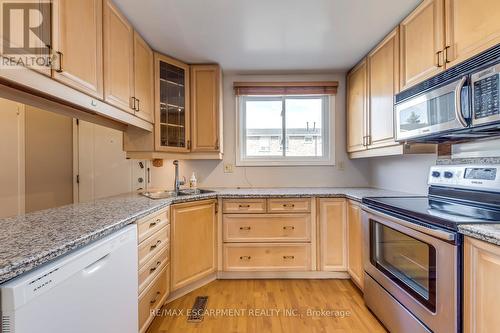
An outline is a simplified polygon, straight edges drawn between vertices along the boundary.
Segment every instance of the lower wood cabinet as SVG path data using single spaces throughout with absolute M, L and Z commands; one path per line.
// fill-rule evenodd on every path
M 138 230 L 138 301 L 139 333 L 145 332 L 154 318 L 153 312 L 162 307 L 169 295 L 170 289 L 170 233 L 169 208 L 164 208 L 141 219 L 137 222 Z
M 363 291 L 364 285 L 363 250 L 363 239 L 361 215 L 361 206 L 356 202 L 352 201 L 348 201 L 347 206 L 347 237 L 348 251 L 347 270 L 355 284 Z
M 205 200 L 172 205 L 171 207 L 171 237 L 172 241 L 171 252 L 172 257 L 171 274 L 171 284 L 172 290 L 176 290 L 211 274 L 215 272 L 217 259 L 216 244 L 217 239 L 216 208 L 216 200 Z
M 495 245 L 471 238 L 465 236 L 464 257 L 464 317 L 464 332 L 469 333 L 478 333 L 497 332 L 500 326 L 500 317 L 497 312 L 500 307 L 500 285 L 497 280 L 500 275 L 500 246 Z
M 318 202 L 319 226 L 320 270 L 327 271 L 347 271 L 346 214 L 346 200 L 342 198 L 320 198 Z

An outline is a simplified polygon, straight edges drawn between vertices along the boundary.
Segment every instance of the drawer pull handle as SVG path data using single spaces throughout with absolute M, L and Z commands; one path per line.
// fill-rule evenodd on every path
M 283 230 L 293 230 L 296 228 L 293 226 L 283 226 Z
M 243 227 L 238 228 L 241 230 L 251 230 L 251 227 L 247 226 Z
M 155 226 L 162 221 L 160 220 L 162 219 L 156 219 L 156 221 L 150 223 L 149 228 L 151 228 Z
M 247 261 L 251 259 L 251 256 L 240 256 L 240 260 L 246 260 Z
M 290 260 L 296 258 L 293 256 L 283 256 L 283 259 L 286 260 Z
M 240 203 L 239 208 L 250 208 L 250 204 L 241 204 Z
M 286 208 L 293 208 L 296 206 L 293 204 L 283 204 L 283 207 Z
M 157 244 L 155 244 L 150 247 L 150 251 L 154 250 L 156 248 L 161 244 L 161 240 L 159 240 L 155 243 Z
M 154 298 L 150 301 L 150 304 L 155 304 L 157 302 L 158 298 L 161 294 L 159 291 L 157 291 Z
M 161 264 L 161 261 L 157 261 L 156 266 L 151 268 L 150 270 L 150 274 L 154 272 Z

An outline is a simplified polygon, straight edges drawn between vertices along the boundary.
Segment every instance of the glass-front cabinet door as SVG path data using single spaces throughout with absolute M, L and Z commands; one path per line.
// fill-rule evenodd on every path
M 185 152 L 190 150 L 190 120 L 189 97 L 189 66 L 177 60 L 156 53 L 155 58 L 156 87 L 155 142 L 156 150 L 160 151 Z

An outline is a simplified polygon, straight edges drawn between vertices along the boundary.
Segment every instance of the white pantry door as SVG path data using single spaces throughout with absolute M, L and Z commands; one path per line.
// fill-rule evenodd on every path
M 25 209 L 25 149 L 24 126 L 25 120 L 24 105 L 19 103 L 4 99 L 0 99 L 0 162 L 2 165 L 0 169 L 0 218 L 14 216 L 24 213 Z
M 86 202 L 105 197 L 130 192 L 134 189 L 133 174 L 133 161 L 126 159 L 126 155 L 123 150 L 122 139 L 122 132 L 80 120 L 78 125 L 75 124 L 75 132 L 77 153 L 74 160 L 75 178 L 78 174 L 79 183 L 75 187 L 75 202 Z

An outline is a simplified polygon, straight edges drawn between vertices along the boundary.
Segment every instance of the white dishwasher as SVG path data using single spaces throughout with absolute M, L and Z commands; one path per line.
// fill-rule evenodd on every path
M 30 272 L 5 283 L 0 288 L 1 295 L 2 333 L 102 333 L 138 333 L 138 282 L 137 259 L 137 230 L 135 225 L 130 225 L 112 234 Z

